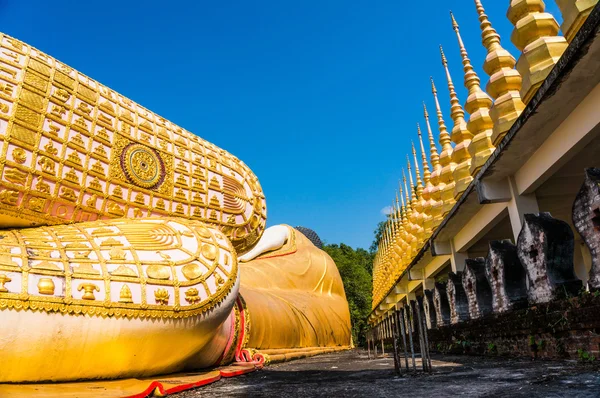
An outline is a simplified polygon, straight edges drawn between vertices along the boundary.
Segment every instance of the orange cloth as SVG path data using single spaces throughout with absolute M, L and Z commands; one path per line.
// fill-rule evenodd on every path
M 283 247 L 275 251 L 267 253 L 247 263 L 240 263 L 241 281 L 240 293 L 246 302 L 250 317 L 250 334 L 247 347 L 259 349 L 346 346 L 351 345 L 350 315 L 341 278 L 336 265 L 328 254 L 315 246 L 301 233 L 290 227 L 290 237 Z

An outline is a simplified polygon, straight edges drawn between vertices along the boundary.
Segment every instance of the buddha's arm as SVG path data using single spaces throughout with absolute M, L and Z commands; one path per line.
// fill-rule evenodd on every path
M 257 259 L 240 264 L 241 280 L 240 292 L 246 302 L 250 316 L 251 324 L 248 347 L 262 349 L 314 347 L 350 345 L 350 324 L 348 307 L 339 273 L 333 260 L 323 251 L 317 248 L 303 235 L 290 227 L 285 226 L 289 232 L 288 242 L 280 249 L 266 253 Z

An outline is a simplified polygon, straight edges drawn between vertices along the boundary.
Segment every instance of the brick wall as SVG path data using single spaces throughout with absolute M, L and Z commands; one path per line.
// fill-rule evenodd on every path
M 600 294 L 585 293 L 578 297 L 541 304 L 528 308 L 504 313 L 491 314 L 481 319 L 467 321 L 457 324 L 428 330 L 431 350 L 447 353 L 458 353 L 545 358 L 566 358 L 590 360 L 591 355 L 600 361 Z

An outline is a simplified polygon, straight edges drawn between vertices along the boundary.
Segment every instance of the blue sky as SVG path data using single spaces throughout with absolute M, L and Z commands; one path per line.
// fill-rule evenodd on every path
M 393 0 L 320 0 L 122 1 L 0 0 L 0 30 L 36 47 L 239 157 L 257 174 L 266 194 L 269 225 L 284 223 L 314 228 L 327 243 L 343 242 L 355 247 L 369 247 L 377 222 L 385 218 L 380 210 L 390 204 L 412 139 L 416 139 L 416 122 L 423 123 L 422 100 L 433 110 L 429 76 L 436 80 L 447 124 L 451 125 L 444 73 L 439 60 L 438 44 L 443 44 L 462 103 L 465 99 L 459 51 L 448 13 L 453 9 L 471 59 L 485 84 L 488 76 L 480 69 L 485 56 L 475 7 L 471 0 L 436 0 L 412 2 Z M 517 58 L 519 54 L 509 41 L 512 26 L 505 16 L 509 1 L 483 0 L 489 17 L 503 39 L 503 43 Z M 555 2 L 548 0 L 547 9 L 560 19 Z

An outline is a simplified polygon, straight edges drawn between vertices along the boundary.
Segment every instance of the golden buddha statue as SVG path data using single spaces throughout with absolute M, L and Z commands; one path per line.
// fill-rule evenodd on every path
M 266 361 L 328 351 L 351 346 L 349 313 L 339 273 L 331 258 L 292 227 L 278 226 L 266 229 L 266 202 L 256 176 L 240 160 L 43 53 L 0 32 L 0 229 L 0 298 L 0 346 L 3 364 L 0 382 L 26 382 L 141 377 L 209 367 L 234 361 Z

